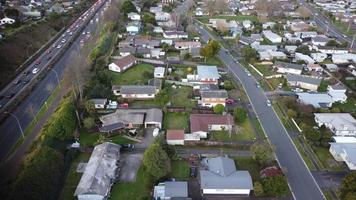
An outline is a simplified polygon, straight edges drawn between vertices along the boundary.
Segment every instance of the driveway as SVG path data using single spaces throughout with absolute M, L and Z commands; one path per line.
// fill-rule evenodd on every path
M 120 162 L 119 164 L 121 168 L 120 167 L 119 178 L 119 182 L 133 182 L 137 179 L 136 178 L 137 171 L 141 164 L 142 163 L 143 155 L 142 153 L 132 153 L 126 152 L 128 153 L 122 153 L 121 155 Z
M 154 140 L 153 133 L 154 128 L 148 128 L 144 129 L 144 137 L 141 142 L 141 143 L 135 145 L 137 149 L 138 147 L 139 149 L 144 148 L 144 149 L 148 147 Z

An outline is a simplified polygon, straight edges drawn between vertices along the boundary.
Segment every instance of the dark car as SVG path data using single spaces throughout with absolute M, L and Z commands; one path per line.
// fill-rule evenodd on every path
M 22 73 L 26 76 L 28 76 L 30 73 L 30 71 L 25 71 Z
M 35 64 L 35 65 L 39 65 L 41 62 L 41 60 L 37 60 Z
M 197 177 L 197 168 L 195 167 L 190 167 L 190 177 L 194 178 Z
M 124 150 L 130 150 L 130 151 L 134 150 L 135 146 L 134 144 L 122 144 L 121 146 L 123 151 Z
M 25 80 L 21 83 L 26 84 L 29 82 L 28 78 L 27 80 Z
M 18 80 L 14 80 L 13 83 L 15 85 L 19 84 L 21 81 L 20 79 L 16 79 Z
M 50 60 L 52 57 L 52 56 L 50 56 L 46 58 L 48 59 L 46 60 Z
M 16 93 L 12 92 L 8 94 L 4 97 L 8 98 L 12 98 L 15 94 Z

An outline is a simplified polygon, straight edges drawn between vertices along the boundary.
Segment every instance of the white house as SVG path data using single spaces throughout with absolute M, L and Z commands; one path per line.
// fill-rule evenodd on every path
M 276 61 L 273 66 L 274 69 L 278 69 L 277 70 L 278 73 L 287 74 L 295 74 L 300 75 L 302 73 L 303 69 L 303 65 L 291 63 L 285 62 Z
M 298 97 L 298 101 L 306 105 L 311 105 L 316 108 L 328 108 L 332 107 L 333 101 L 332 97 L 329 95 L 325 93 L 313 93 L 304 92 L 300 93 L 296 93 Z
M 346 90 L 348 89 L 341 84 L 338 84 L 334 85 L 329 85 L 327 89 L 327 93 L 331 96 L 334 102 L 338 102 L 345 103 L 347 100 Z
M 154 78 L 164 78 L 165 70 L 165 68 L 163 67 L 155 67 L 154 72 Z
M 252 179 L 248 171 L 237 170 L 234 160 L 227 157 L 216 157 L 214 158 L 204 158 L 201 163 L 204 167 L 199 171 L 200 175 L 200 183 L 201 191 L 203 195 L 237 195 L 248 196 L 253 188 Z
M 342 48 L 323 46 L 316 46 L 312 47 L 317 51 L 319 51 L 319 52 L 331 55 L 338 54 L 346 54 L 348 53 L 348 49 L 346 48 Z
M 269 30 L 266 30 L 262 31 L 263 36 L 267 39 L 273 43 L 281 43 L 282 41 L 282 37 L 276 34 Z
M 126 31 L 127 31 L 129 35 L 137 35 L 140 31 L 141 27 L 141 23 L 138 21 L 134 21 L 129 23 L 128 24 L 126 27 Z
M 350 170 L 356 170 L 356 138 L 354 137 L 350 137 L 334 136 L 333 138 L 334 142 L 331 142 L 329 151 L 336 161 L 343 162 L 347 165 Z
M 127 14 L 129 19 L 130 19 L 134 21 L 140 21 L 141 20 L 141 16 L 138 14 L 134 12 L 131 12 Z
M 321 82 L 321 79 L 315 78 L 310 76 L 291 74 L 284 75 L 285 76 L 289 85 L 293 87 L 299 87 L 304 89 L 313 91 L 317 91 L 318 88 Z
M 155 15 L 155 20 L 158 21 L 169 21 L 171 19 L 171 15 L 169 13 L 165 12 L 156 12 Z
M 163 31 L 162 27 L 158 26 L 154 27 L 154 28 L 153 32 L 156 33 L 163 33 Z
M 253 27 L 253 23 L 249 20 L 244 20 L 242 23 L 243 27 L 248 30 L 251 30 Z
M 163 33 L 163 37 L 167 39 L 186 39 L 188 38 L 188 34 L 186 32 L 182 31 L 166 31 L 164 32 Z
M 119 72 L 119 73 L 124 71 L 131 67 L 137 63 L 137 59 L 132 55 L 129 54 L 129 55 L 124 56 L 118 59 L 109 65 L 108 67 L 110 71 Z
M 327 54 L 323 53 L 311 53 L 311 56 L 313 59 L 314 60 L 317 62 L 322 62 L 327 58 Z
M 298 61 L 304 61 L 306 63 L 312 63 L 316 62 L 309 56 L 301 53 L 296 52 L 298 53 L 295 53 L 295 59 Z
M 332 55 L 332 59 L 333 63 L 338 64 L 343 64 L 352 62 L 356 62 L 356 54 L 348 53 L 346 54 L 334 54 Z
M 197 41 L 178 41 L 174 43 L 175 50 L 176 49 L 181 50 L 185 50 L 193 48 L 199 48 L 201 47 L 201 43 Z
M 302 32 L 295 32 L 294 35 L 296 35 L 296 36 L 301 38 L 302 39 L 313 38 L 317 36 L 318 34 L 317 32 L 313 31 L 306 31 Z
M 156 88 L 155 86 L 145 85 L 131 85 L 115 86 L 114 84 L 113 89 L 114 96 L 115 95 L 120 95 L 122 98 L 127 99 L 154 99 L 157 92 Z
M 107 99 L 105 98 L 101 99 L 91 99 L 90 101 L 94 104 L 94 108 L 97 109 L 104 109 L 107 103 Z
M 331 72 L 336 72 L 338 70 L 338 66 L 334 64 L 325 64 L 326 69 L 327 69 Z
M 347 113 L 314 113 L 315 117 L 315 121 L 320 128 L 323 124 L 324 125 L 332 131 L 334 135 L 339 136 L 356 136 L 356 121 L 352 116 L 351 114 Z
M 15 22 L 15 20 L 7 17 L 3 18 L 0 20 L 0 25 L 10 24 L 14 24 Z
M 166 135 L 166 140 L 168 145 L 184 145 L 185 136 L 184 131 L 185 130 L 167 130 Z

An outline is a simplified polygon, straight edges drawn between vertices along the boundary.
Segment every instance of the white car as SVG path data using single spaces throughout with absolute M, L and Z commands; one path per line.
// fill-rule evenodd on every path
M 68 34 L 71 36 L 74 34 L 71 32 Z
M 60 45 L 58 45 L 57 48 L 59 49 L 63 46 Z
M 61 42 L 64 43 L 66 42 L 66 39 L 62 39 Z
M 39 68 L 34 68 L 32 71 L 33 74 L 37 74 L 39 70 Z
M 270 99 L 269 101 L 268 99 L 266 103 L 269 108 L 271 105 Z

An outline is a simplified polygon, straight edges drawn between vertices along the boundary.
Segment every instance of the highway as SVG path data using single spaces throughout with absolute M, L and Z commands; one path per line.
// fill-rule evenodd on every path
M 43 79 L 39 81 L 29 95 L 23 99 L 19 105 L 0 123 L 0 160 L 3 161 L 7 154 L 22 135 L 19 125 L 20 124 L 23 130 L 27 127 L 34 118 L 33 114 L 38 112 L 42 105 L 44 105 L 47 99 L 60 82 L 57 81 L 61 80 L 66 67 L 71 61 L 73 55 L 78 54 L 83 43 L 90 38 L 91 32 L 95 31 L 97 23 L 100 23 L 100 18 L 102 15 L 105 8 L 104 4 L 106 0 L 101 0 L 92 7 L 74 22 L 66 32 L 64 35 L 54 42 L 50 49 L 45 52 L 32 64 L 23 72 L 29 72 L 27 76 L 25 73 L 20 74 L 15 80 L 21 80 L 21 82 L 17 84 L 10 83 L 2 92 L 6 95 L 12 92 L 21 92 L 24 85 L 23 81 L 26 80 L 30 81 L 36 79 L 38 73 L 32 73 L 32 69 L 44 70 L 52 59 L 60 53 L 61 48 L 57 48 L 60 44 L 62 47 L 65 42 L 61 42 L 64 38 L 67 43 L 70 39 L 74 39 L 72 43 L 68 44 L 68 48 L 64 49 L 65 51 L 58 60 L 45 75 Z M 75 35 L 75 31 L 80 32 L 80 26 L 84 27 L 76 38 L 71 38 Z M 5 104 L 10 100 L 3 97 L 0 102 Z M 83 19 L 89 21 L 88 23 L 84 23 Z M 38 60 L 41 60 L 41 63 L 37 64 Z M 17 118 L 19 123 L 18 124 L 16 118 Z
M 342 42 L 347 42 L 351 45 L 353 38 L 344 34 L 334 26 L 330 20 L 321 12 L 313 5 L 311 5 L 307 2 L 304 0 L 299 0 L 299 3 L 306 7 L 310 10 L 313 17 L 317 25 L 320 27 L 329 35 L 336 38 L 337 39 Z M 354 49 L 356 44 L 354 43 L 352 47 L 350 47 Z
M 267 98 L 263 90 L 257 86 L 257 82 L 255 78 L 248 73 L 227 50 L 223 49 L 219 53 L 220 58 L 228 68 L 229 73 L 231 74 L 235 81 L 240 82 L 243 86 L 246 92 L 250 102 L 268 138 L 270 143 L 274 145 L 276 150 L 276 157 L 281 167 L 285 168 L 287 172 L 286 173 L 294 198 L 300 200 L 322 200 L 324 197 L 319 187 L 296 148 L 283 125 L 272 107 L 267 105 Z M 203 26 L 196 25 L 202 39 L 202 41 L 207 42 L 212 37 L 207 30 L 204 29 Z

